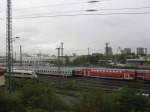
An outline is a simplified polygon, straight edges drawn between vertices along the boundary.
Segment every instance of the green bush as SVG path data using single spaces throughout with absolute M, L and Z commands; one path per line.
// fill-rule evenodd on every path
M 75 111 L 78 112 L 116 112 L 116 108 L 115 105 L 114 105 L 112 100 L 109 95 L 105 94 L 104 92 L 100 90 L 98 90 L 85 94 L 83 94 L 78 101 L 75 106 Z
M 138 92 L 135 90 L 127 88 L 124 88 L 118 92 L 113 98 L 115 98 L 115 101 L 119 110 L 121 111 L 119 112 L 149 112 L 150 106 L 149 98 L 145 96 L 142 95 L 142 93 Z
M 0 90 L 0 112 L 21 112 L 19 111 L 24 112 L 24 109 L 22 104 L 21 103 L 20 99 L 17 95 L 17 93 L 11 94 L 4 90 L 2 90 L 4 91 Z
M 45 85 L 40 83 L 35 83 L 37 84 L 26 84 L 22 89 L 20 97 L 22 100 L 22 104 L 27 107 L 29 107 L 33 109 L 39 109 L 37 108 L 45 110 L 49 112 L 52 112 L 58 110 L 63 110 L 67 108 L 65 104 L 54 94 L 50 88 Z
M 75 90 L 77 88 L 77 84 L 75 80 L 72 80 L 66 83 L 64 88 L 70 90 Z
M 52 112 L 64 110 L 68 110 L 68 108 L 64 102 L 57 96 L 56 95 L 48 85 L 38 82 L 40 81 L 34 80 L 22 81 L 25 83 L 20 86 L 19 87 L 16 92 L 11 94 L 5 91 L 0 91 L 0 112 Z
M 71 100 L 76 102 L 71 103 L 74 105 L 66 105 L 65 101 L 61 101 L 64 99 L 62 98 L 60 99 L 59 95 L 55 94 L 48 84 L 44 83 L 42 83 L 38 80 L 33 79 L 35 80 L 23 80 L 18 86 L 15 93 L 11 93 L 11 94 L 4 90 L 0 90 L 0 112 L 55 112 L 59 111 L 70 112 L 150 112 L 150 98 L 142 95 L 142 92 L 139 92 L 135 90 L 127 88 L 124 88 L 112 94 L 99 90 L 93 90 L 89 92 L 83 92 L 79 98 L 77 96 L 77 100 Z M 70 82 L 69 82 L 65 89 L 71 90 L 75 88 L 76 88 L 76 82 L 72 81 Z

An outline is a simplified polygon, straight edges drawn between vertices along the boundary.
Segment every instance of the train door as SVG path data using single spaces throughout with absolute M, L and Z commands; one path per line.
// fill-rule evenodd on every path
M 130 74 L 128 73 L 124 73 L 124 79 L 128 79 L 126 80 L 130 79 Z
M 87 74 L 88 78 L 90 75 L 90 71 L 88 69 Z
M 86 68 L 84 71 L 83 69 L 83 75 L 86 76 L 87 75 L 86 71 L 87 72 Z

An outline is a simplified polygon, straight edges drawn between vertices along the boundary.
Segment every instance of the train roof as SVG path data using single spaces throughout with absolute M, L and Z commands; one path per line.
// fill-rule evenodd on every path
M 150 70 L 137 70 L 135 71 L 142 72 L 150 72 Z
M 16 69 L 12 71 L 15 72 L 20 72 L 29 73 L 33 73 L 35 71 L 27 70 L 23 70 L 17 69 L 19 70 Z
M 119 69 L 107 68 L 90 68 L 88 69 L 99 70 L 104 70 L 108 71 L 106 70 L 111 71 L 131 71 L 144 72 L 150 72 L 150 70 L 142 70 L 130 69 Z

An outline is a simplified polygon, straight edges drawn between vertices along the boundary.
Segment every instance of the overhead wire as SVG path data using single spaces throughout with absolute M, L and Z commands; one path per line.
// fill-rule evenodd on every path
M 13 11 L 17 11 L 17 12 L 30 10 L 37 9 L 46 8 L 47 7 L 52 8 L 57 6 L 62 7 L 63 6 L 67 6 L 68 5 L 69 6 L 83 4 L 93 4 L 100 3 L 104 1 L 112 1 L 110 0 L 101 0 L 99 1 L 97 0 L 97 2 L 92 2 L 94 3 L 90 2 L 90 0 L 87 0 L 88 1 L 78 2 L 68 2 L 64 3 L 50 4 L 42 5 L 30 7 L 24 8 L 17 8 L 13 7 Z M 5 10 L 1 10 L 0 13 L 5 12 Z M 93 0 L 91 0 L 91 1 L 95 1 Z
M 12 18 L 16 20 L 31 19 L 36 19 L 40 18 L 38 19 L 43 18 L 48 18 L 63 17 L 68 17 L 83 16 L 102 16 L 107 15 L 105 16 L 114 15 L 149 15 L 150 13 L 150 12 L 131 12 L 127 13 L 103 13 L 89 14 L 68 14 L 64 15 L 66 14 L 62 15 L 50 15 L 38 16 L 34 16 L 24 17 Z M 0 18 L 0 20 L 6 20 L 1 18 Z
M 108 10 L 135 10 L 146 9 L 150 9 L 150 6 L 146 6 L 144 7 L 133 7 L 121 8 L 113 8 L 107 9 L 103 8 L 99 9 L 99 11 L 102 10 L 108 11 L 106 10 L 110 11 Z
M 45 14 L 49 14 L 60 13 L 69 13 L 80 12 L 85 11 L 89 12 L 102 11 L 111 11 L 115 10 L 119 11 L 126 10 L 135 10 L 146 9 L 150 9 L 150 7 L 132 7 L 134 8 L 128 7 L 130 8 L 116 8 L 108 9 L 104 9 L 102 8 L 98 10 L 96 9 L 80 10 L 70 11 L 61 11 L 50 13 L 44 13 Z M 20 15 L 23 16 L 31 16 L 36 14 L 37 15 L 42 15 L 44 14 L 43 13 L 33 13 L 29 15 Z
M 150 9 L 150 6 L 146 6 L 144 7 L 135 7 L 121 8 L 116 8 L 108 9 L 102 8 L 98 10 L 92 10 L 95 11 L 111 11 L 115 10 L 119 11 L 124 10 L 135 10 L 146 9 Z M 90 11 L 88 10 L 74 10 L 76 11 L 63 11 L 53 12 L 56 13 L 69 13 L 70 12 L 70 13 L 74 12 L 85 11 Z M 48 6 L 50 5 L 44 5 L 42 6 L 37 6 L 28 8 L 16 9 L 14 10 L 19 10 L 17 11 L 25 9 L 29 9 L 32 10 L 29 8 L 38 8 Z M 86 3 L 88 3 L 88 1 L 84 2 L 74 2 L 65 4 L 65 5 L 72 4 Z M 35 14 L 42 14 L 44 13 L 34 13 L 29 15 L 33 16 L 31 15 Z M 57 5 L 63 5 L 61 4 L 54 4 Z M 30 16 L 28 15 L 22 15 L 25 16 Z M 50 13 L 46 13 L 44 14 L 49 14 Z
M 32 13 L 32 14 L 28 14 L 28 15 L 21 15 L 21 17 L 14 17 L 13 19 L 34 19 L 34 18 L 48 18 L 48 17 L 65 17 L 68 16 L 69 18 L 70 16 L 92 16 L 93 15 L 93 16 L 98 16 L 98 15 L 141 15 L 142 13 L 143 15 L 149 14 L 150 12 L 110 12 L 110 13 L 103 12 L 103 13 L 93 13 L 93 12 L 100 12 L 100 11 L 123 11 L 123 10 L 134 10 L 134 11 L 138 11 L 142 9 L 150 9 L 150 6 L 145 6 L 145 7 L 126 7 L 126 8 L 110 8 L 111 9 L 101 8 L 101 9 L 75 10 L 75 11 L 58 11 L 58 12 L 53 12 L 53 13 Z M 88 3 L 88 2 L 76 2 L 76 3 Z M 70 14 L 63 14 L 63 13 L 70 13 Z M 79 13 L 85 11 L 85 13 Z M 2 20 L 2 18 L 0 18 L 0 20 Z M 41 7 L 41 6 L 38 6 L 38 7 Z M 59 14 L 59 13 L 62 13 L 62 14 Z M 75 14 L 72 14 L 72 13 L 75 13 Z M 91 12 L 90 14 L 89 12 Z M 57 15 L 56 13 L 58 13 Z M 35 8 L 35 7 L 32 7 Z M 73 4 L 75 3 L 75 2 Z M 69 4 L 69 3 L 68 4 Z M 77 13 L 78 12 L 78 13 Z
M 35 16 L 40 15 L 47 15 L 51 14 L 64 13 L 73 13 L 85 11 L 87 10 L 75 10 L 73 11 L 60 11 L 56 12 L 44 13 L 34 13 L 26 15 L 18 15 L 21 16 L 30 16 L 37 15 Z
M 25 10 L 28 9 L 31 10 L 31 9 L 46 8 L 46 7 L 66 6 L 66 5 L 69 5 L 70 6 L 70 5 L 78 5 L 78 4 L 84 4 L 85 3 L 86 4 L 86 3 L 89 4 L 88 1 L 84 1 L 84 2 L 70 2 L 70 3 L 48 4 L 49 5 L 33 6 L 33 7 L 28 7 L 28 8 L 17 8 L 16 9 L 14 8 L 15 11 Z M 110 0 L 105 0 L 105 1 L 110 1 Z M 97 3 L 101 3 L 101 1 Z M 103 0 L 104 1 L 104 0 Z M 91 4 L 91 3 L 90 4 Z
M 110 15 L 146 15 L 150 14 L 150 12 L 142 12 L 138 13 L 136 12 L 133 12 L 129 13 L 104 13 L 90 14 L 70 14 L 66 15 L 68 14 L 64 15 L 53 15 L 41 16 L 37 16 L 27 17 L 13 18 L 17 20 L 20 19 L 18 20 L 25 19 L 30 19 L 43 18 L 48 18 L 61 17 L 71 17 L 75 16 L 73 17 L 78 16 L 97 16 Z
M 102 10 L 106 10 L 104 11 L 109 10 L 107 11 L 112 10 L 133 10 L 146 9 L 150 9 L 150 6 L 147 6 L 143 7 L 133 7 L 121 8 L 117 8 L 105 9 L 99 9 Z

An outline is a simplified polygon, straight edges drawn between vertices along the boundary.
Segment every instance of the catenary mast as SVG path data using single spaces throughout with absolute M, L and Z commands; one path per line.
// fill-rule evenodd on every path
M 13 89 L 12 77 L 11 77 L 13 69 L 13 51 L 12 36 L 12 5 L 11 0 L 7 0 L 7 10 L 6 25 L 6 59 L 7 63 L 6 61 L 7 65 L 8 77 L 8 88 L 11 93 L 12 87 Z

